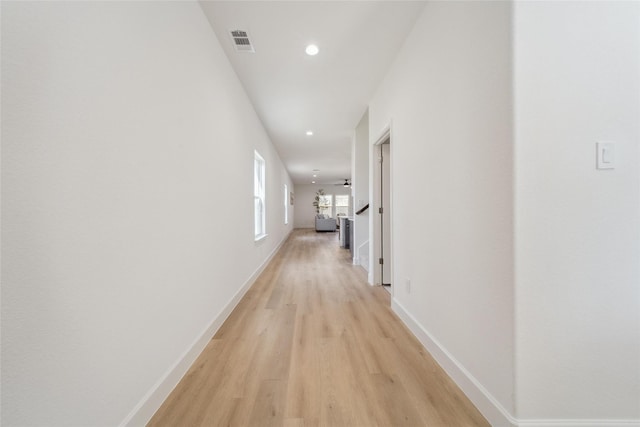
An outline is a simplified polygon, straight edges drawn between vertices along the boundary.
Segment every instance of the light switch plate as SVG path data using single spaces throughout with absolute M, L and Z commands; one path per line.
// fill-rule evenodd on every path
M 612 142 L 597 142 L 596 146 L 597 150 L 597 163 L 596 165 L 597 169 L 615 169 L 615 144 Z

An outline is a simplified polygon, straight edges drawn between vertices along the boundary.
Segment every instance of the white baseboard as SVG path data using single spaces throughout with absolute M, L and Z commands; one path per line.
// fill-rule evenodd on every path
M 145 426 L 183 377 L 191 366 L 243 297 L 276 254 L 289 236 L 289 232 L 266 259 L 241 287 L 231 299 L 215 317 L 195 341 L 149 391 L 141 400 L 126 418 L 121 422 L 120 427 L 138 427 Z
M 391 302 L 393 310 L 422 344 L 479 410 L 492 426 L 497 427 L 640 427 L 640 420 L 630 420 L 548 419 L 517 419 L 506 410 L 445 348 L 427 331 L 417 321 L 394 297 Z
M 396 299 L 392 297 L 391 304 L 393 310 L 428 351 L 489 422 L 493 427 L 518 427 L 517 421 L 459 362 L 433 337 L 417 321 Z
M 550 420 L 528 420 L 522 419 L 518 421 L 518 427 L 640 427 L 640 420 Z

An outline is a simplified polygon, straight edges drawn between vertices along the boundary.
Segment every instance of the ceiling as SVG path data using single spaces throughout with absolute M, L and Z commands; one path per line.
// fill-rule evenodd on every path
M 295 184 L 309 184 L 314 180 L 320 184 L 338 183 L 351 176 L 351 143 L 354 130 L 364 113 L 371 98 L 412 27 L 424 3 L 415 1 L 209 1 L 203 0 L 201 6 L 291 176 Z M 236 52 L 228 30 L 247 30 L 256 53 Z M 316 44 L 320 50 L 316 56 L 308 56 L 304 48 L 311 43 Z M 308 130 L 314 131 L 312 136 L 305 135 Z

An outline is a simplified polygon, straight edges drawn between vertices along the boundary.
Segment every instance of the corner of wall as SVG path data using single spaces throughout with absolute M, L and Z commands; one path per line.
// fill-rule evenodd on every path
M 406 310 L 396 298 L 392 298 L 391 305 L 392 309 L 437 362 L 454 381 L 488 421 L 493 426 L 518 427 L 518 420 L 513 417 L 469 371 L 449 352 Z

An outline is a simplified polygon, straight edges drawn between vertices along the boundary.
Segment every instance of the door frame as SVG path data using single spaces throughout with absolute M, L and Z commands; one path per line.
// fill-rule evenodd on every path
M 369 249 L 370 255 L 369 284 L 376 286 L 382 285 L 382 269 L 378 259 L 381 257 L 381 217 L 378 210 L 381 203 L 381 191 L 382 179 L 379 162 L 381 146 L 388 141 L 390 145 L 390 151 L 389 160 L 393 159 L 393 138 L 392 123 L 390 122 L 378 135 L 370 147 L 370 200 L 372 211 L 370 218 L 369 228 L 370 242 Z M 391 285 L 390 290 L 392 297 L 394 293 L 394 263 L 393 238 L 394 234 L 393 209 L 393 162 L 390 162 L 389 191 L 389 206 L 385 206 L 385 214 L 389 215 L 389 222 L 390 226 L 389 235 L 389 253 L 385 258 L 385 267 L 389 269 L 389 274 L 391 278 Z

